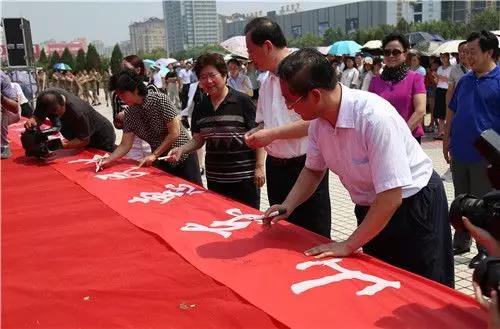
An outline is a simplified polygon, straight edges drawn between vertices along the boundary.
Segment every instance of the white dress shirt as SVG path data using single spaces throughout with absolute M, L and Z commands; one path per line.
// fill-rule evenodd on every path
M 183 68 L 178 72 L 178 76 L 182 84 L 190 84 L 191 82 L 191 74 L 192 74 L 191 70 L 188 70 L 184 68 Z
M 279 79 L 275 74 L 269 73 L 268 77 L 263 82 L 260 89 L 256 113 L 256 123 L 264 123 L 264 128 L 275 128 L 301 120 L 301 117 L 293 111 L 288 109 L 281 91 Z M 268 154 L 276 158 L 287 159 L 301 156 L 306 154 L 308 142 L 306 137 L 295 139 L 285 139 L 275 140 L 265 148 Z
M 427 185 L 433 171 L 432 162 L 412 135 L 405 121 L 390 103 L 376 94 L 348 88 L 342 85 L 342 99 L 335 129 L 328 121 L 321 118 L 312 121 L 309 130 L 309 145 L 307 154 L 306 167 L 319 171 L 329 168 L 333 172 L 338 175 L 342 183 L 349 193 L 353 202 L 359 205 L 368 206 L 372 204 L 377 194 L 398 187 L 402 187 L 403 199 L 414 195 Z
M 253 96 L 253 87 L 249 77 L 243 74 L 244 73 L 239 73 L 236 78 L 230 75 L 228 76 L 227 85 L 234 89 L 238 91 L 246 94 L 251 97 Z
M 190 84 L 188 94 L 188 100 L 186 108 L 181 111 L 181 116 L 187 116 L 191 118 L 195 103 L 193 101 L 194 96 L 198 87 L 199 82 L 195 82 Z

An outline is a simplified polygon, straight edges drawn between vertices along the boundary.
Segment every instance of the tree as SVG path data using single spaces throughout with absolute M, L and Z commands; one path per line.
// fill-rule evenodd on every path
M 55 64 L 60 63 L 60 56 L 58 52 L 56 51 L 54 51 L 50 57 L 49 64 L 50 62 L 50 68 L 52 68 Z
M 500 11 L 494 9 L 494 8 L 490 8 L 474 16 L 471 20 L 470 27 L 470 31 L 466 34 L 469 34 L 474 31 L 487 30 L 491 31 L 492 30 L 498 30 L 500 25 Z M 464 36 L 465 39 L 468 36 Z
M 61 56 L 61 62 L 66 64 L 70 66 L 73 70 L 74 68 L 74 59 L 68 48 L 66 47 L 63 52 Z
M 87 50 L 86 57 L 85 62 L 86 60 L 86 66 L 87 70 L 95 69 L 96 70 L 100 70 L 101 68 L 101 60 L 99 55 L 94 45 L 90 44 L 89 43 Z
M 337 41 L 346 40 L 346 36 L 343 31 L 339 28 L 330 28 L 325 31 L 324 36 L 324 44 L 329 45 L 331 45 Z
M 217 44 L 208 44 L 206 45 L 193 47 L 186 50 L 179 51 L 171 55 L 175 58 L 179 60 L 185 59 L 194 58 L 194 59 L 205 53 L 216 53 L 225 54 L 228 52 L 225 50 Z
M 161 48 L 155 48 L 149 53 L 138 53 L 138 56 L 144 59 L 151 59 L 156 60 L 162 58 L 167 58 L 167 52 L 165 49 Z
M 321 37 L 313 34 L 306 34 L 306 35 L 292 39 L 288 41 L 288 46 L 291 47 L 302 49 L 302 48 L 315 47 L 323 45 L 324 41 L 325 40 Z
M 86 69 L 86 59 L 85 52 L 83 49 L 79 49 L 76 57 L 74 70 L 78 72 L 83 70 Z
M 123 59 L 123 57 L 122 53 L 118 44 L 116 44 L 113 49 L 111 58 L 110 63 L 111 70 L 113 74 L 114 74 L 118 73 L 121 69 L 121 63 Z
M 38 60 L 38 64 L 44 67 L 46 67 L 47 66 L 49 62 L 49 58 L 48 58 L 44 49 L 43 47 L 42 49 Z

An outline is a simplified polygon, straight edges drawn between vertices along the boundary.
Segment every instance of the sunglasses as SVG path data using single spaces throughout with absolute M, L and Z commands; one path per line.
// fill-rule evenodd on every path
M 399 56 L 404 52 L 398 49 L 384 49 L 383 54 L 383 55 L 387 57 L 391 56 L 391 55 L 395 57 Z

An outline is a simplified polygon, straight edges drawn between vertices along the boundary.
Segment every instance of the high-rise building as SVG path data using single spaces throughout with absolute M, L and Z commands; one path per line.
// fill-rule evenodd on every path
M 165 25 L 163 20 L 155 17 L 153 17 L 141 22 L 135 22 L 129 25 L 131 48 L 134 53 L 143 52 L 147 53 L 157 48 L 166 49 Z
M 168 47 L 167 52 L 174 52 L 195 46 L 217 43 L 220 41 L 219 24 L 216 5 L 216 1 L 177 1 L 165 0 L 163 3 L 164 16 Z
M 464 1 L 442 1 L 441 4 L 442 7 L 441 12 L 441 19 L 444 20 L 458 22 L 469 22 L 472 16 L 478 14 L 487 9 L 491 8 L 495 8 L 500 11 L 500 0 L 489 0 L 485 1 L 469 0 Z

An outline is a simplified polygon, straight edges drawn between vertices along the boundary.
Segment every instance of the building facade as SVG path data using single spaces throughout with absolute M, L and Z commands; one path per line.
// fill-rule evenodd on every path
M 220 42 L 220 31 L 216 3 L 216 1 L 169 1 L 163 1 L 163 8 L 167 41 L 168 46 L 167 50 L 169 53 L 178 51 L 192 47 L 208 44 L 212 44 Z
M 496 10 L 500 10 L 500 0 L 477 1 L 479 0 L 467 0 L 465 1 L 441 1 L 442 10 L 441 13 L 441 19 L 450 21 L 459 22 L 470 22 L 471 17 L 482 12 L 487 9 L 492 8 L 496 8 Z
M 164 20 L 154 17 L 153 17 L 141 22 L 135 22 L 129 25 L 131 48 L 134 53 L 143 52 L 149 53 L 154 49 L 160 48 L 164 49 L 168 48 L 166 44 L 165 25 Z

